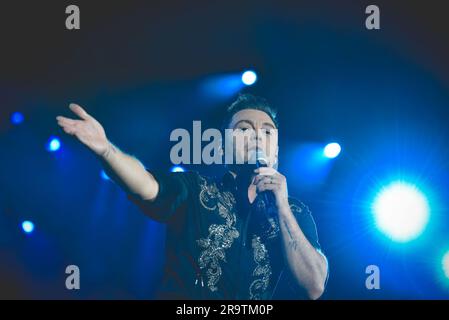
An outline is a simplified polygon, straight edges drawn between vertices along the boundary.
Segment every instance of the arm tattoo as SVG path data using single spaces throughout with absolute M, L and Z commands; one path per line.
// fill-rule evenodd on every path
M 289 245 L 288 243 L 289 248 L 291 248 L 296 251 L 297 246 L 297 242 L 296 240 L 293 240 L 289 241 Z
M 291 240 L 293 240 L 293 237 L 289 228 L 286 222 L 284 220 L 284 224 L 289 235 Z
M 288 247 L 291 248 L 296 251 L 297 246 L 297 242 L 293 237 L 287 223 L 284 220 L 284 224 L 289 235 L 290 239 L 290 241 L 288 243 Z

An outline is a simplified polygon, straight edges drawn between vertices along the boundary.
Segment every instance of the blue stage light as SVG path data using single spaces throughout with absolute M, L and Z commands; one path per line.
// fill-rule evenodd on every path
M 34 226 L 33 222 L 26 220 L 28 221 L 23 221 L 22 224 L 22 228 L 24 232 L 28 234 L 33 232 L 34 228 Z
M 442 259 L 442 266 L 445 277 L 449 279 L 449 251 L 447 251 L 444 255 Z
M 171 169 L 171 172 L 185 172 L 185 170 L 182 166 L 176 165 L 177 166 L 173 166 Z
M 244 84 L 248 86 L 250 86 L 254 84 L 257 80 L 257 76 L 255 72 L 253 71 L 245 71 L 242 75 L 241 79 Z
M 100 174 L 102 179 L 106 180 L 110 180 L 109 176 L 108 176 L 104 170 L 103 171 L 102 169 Z
M 60 149 L 61 145 L 60 140 L 58 138 L 54 137 L 50 137 L 50 138 L 47 143 L 47 150 L 50 152 L 54 152 Z
M 24 117 L 22 113 L 18 112 L 14 112 L 11 116 L 11 123 L 15 125 L 21 124 L 24 120 Z
M 394 241 L 399 242 L 406 242 L 417 238 L 423 231 L 428 223 L 430 212 L 428 201 L 424 195 L 416 186 L 400 181 L 396 181 L 385 187 L 379 192 L 374 201 L 372 208 L 377 226 L 381 232 Z
M 334 158 L 338 156 L 340 154 L 341 150 L 341 146 L 337 143 L 330 143 L 326 145 L 324 149 L 324 155 L 328 158 Z

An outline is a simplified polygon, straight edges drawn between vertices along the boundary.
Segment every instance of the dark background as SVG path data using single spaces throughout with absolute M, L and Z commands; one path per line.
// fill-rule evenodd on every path
M 169 133 L 178 126 L 191 130 L 192 120 L 203 120 L 203 128 L 219 126 L 221 110 L 235 99 L 237 92 L 209 91 L 215 79 L 253 68 L 259 76 L 256 85 L 240 90 L 264 96 L 280 110 L 280 171 L 287 176 L 290 193 L 309 205 L 315 217 L 321 242 L 330 264 L 330 279 L 323 299 L 423 299 L 448 297 L 447 280 L 441 274 L 441 256 L 449 247 L 447 205 L 449 182 L 449 152 L 447 146 L 449 134 L 449 22 L 443 1 L 296 1 L 114 1 L 11 1 L 0 6 L 0 298 L 151 298 L 162 272 L 164 227 L 142 215 L 115 184 L 100 178 L 100 164 L 85 148 L 58 128 L 55 119 L 57 115 L 71 116 L 68 103 L 76 101 L 103 124 L 110 139 L 123 150 L 136 156 L 149 168 L 171 170 Z M 431 206 L 431 219 L 423 235 L 410 243 L 398 245 L 384 238 L 373 225 L 369 208 L 373 193 L 393 178 L 408 179 L 425 189 Z M 338 141 L 344 150 L 321 176 L 309 177 L 300 157 L 308 146 Z M 81 291 L 65 290 L 65 265 L 77 264 L 81 271 Z M 79 5 L 81 12 L 81 31 L 65 30 L 65 7 L 70 4 Z M 370 31 L 365 28 L 365 7 L 370 4 L 379 5 L 381 12 L 381 30 Z M 379 265 L 381 272 L 381 290 L 367 290 L 365 268 L 371 264 Z M 45 144 L 51 134 L 61 137 L 62 149 L 56 153 L 46 152 Z M 35 233 L 28 235 L 21 233 L 20 222 L 30 218 L 36 225 Z M 23 124 L 14 127 L 10 122 L 10 114 L 20 110 L 26 118 Z M 218 168 L 189 168 L 208 173 Z

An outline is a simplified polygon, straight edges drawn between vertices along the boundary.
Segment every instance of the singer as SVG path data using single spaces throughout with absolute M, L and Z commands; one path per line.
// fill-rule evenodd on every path
M 241 143 L 233 143 L 234 157 L 246 160 L 226 165 L 226 173 L 221 177 L 208 177 L 195 172 L 150 172 L 135 158 L 121 151 L 109 141 L 101 124 L 78 105 L 71 104 L 70 109 L 81 119 L 74 119 L 58 116 L 57 121 L 66 133 L 74 136 L 91 150 L 100 160 L 107 174 L 127 192 L 129 199 L 136 203 L 148 217 L 167 224 L 166 247 L 166 259 L 163 278 L 157 297 L 163 299 L 318 299 L 323 293 L 328 275 L 328 265 L 319 243 L 315 224 L 310 211 L 304 203 L 288 195 L 286 177 L 278 172 L 278 124 L 276 112 L 265 99 L 247 94 L 241 96 L 228 107 L 226 116 L 223 121 L 223 129 L 233 129 L 235 137 L 249 130 L 255 133 Z M 266 145 L 276 145 L 276 152 L 267 152 Z M 250 164 L 251 157 L 257 157 L 256 165 Z

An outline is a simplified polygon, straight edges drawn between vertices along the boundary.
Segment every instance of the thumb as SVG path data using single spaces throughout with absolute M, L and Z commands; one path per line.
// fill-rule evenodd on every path
M 73 103 L 70 103 L 69 107 L 73 113 L 74 112 L 77 115 L 82 119 L 87 120 L 91 118 L 91 117 L 82 107 L 77 104 Z

